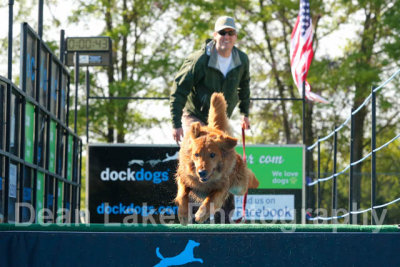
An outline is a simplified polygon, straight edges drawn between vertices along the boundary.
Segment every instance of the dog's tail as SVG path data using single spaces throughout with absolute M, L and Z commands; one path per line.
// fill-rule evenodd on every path
M 162 260 L 163 258 L 164 260 L 164 258 L 160 252 L 159 249 L 159 247 L 157 247 L 156 250 L 156 254 L 158 257 L 159 258 Z
M 210 104 L 210 108 L 208 116 L 208 126 L 214 128 L 218 129 L 222 131 L 227 132 L 229 131 L 229 125 L 228 118 L 226 113 L 227 105 L 223 93 L 214 93 L 211 97 Z

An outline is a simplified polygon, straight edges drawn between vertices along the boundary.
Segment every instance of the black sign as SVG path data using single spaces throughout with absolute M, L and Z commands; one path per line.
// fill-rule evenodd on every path
M 79 55 L 79 66 L 83 67 L 86 66 L 108 66 L 112 64 L 112 53 L 110 52 L 103 52 L 99 51 L 101 52 L 80 52 Z M 74 66 L 75 62 L 75 56 L 74 52 L 67 52 L 66 61 L 65 65 L 70 66 Z
M 146 146 L 108 145 L 89 145 L 88 186 L 88 207 L 91 223 L 105 223 L 109 222 L 130 223 L 167 223 L 178 222 L 177 215 L 177 207 L 173 202 L 177 188 L 174 179 L 177 163 L 179 147 L 175 146 Z
M 27 23 L 23 23 L 23 31 L 21 43 L 22 43 L 22 55 L 21 60 L 22 80 L 21 78 L 22 89 L 30 96 L 34 98 L 35 97 L 36 87 L 37 72 L 36 71 L 38 66 L 37 61 L 38 40 L 33 30 L 29 27 Z
M 108 66 L 112 64 L 112 45 L 110 37 L 98 36 L 100 37 L 70 37 L 66 39 L 66 49 L 67 53 L 66 60 L 66 66 L 74 66 L 75 62 L 75 52 L 79 52 L 79 66 Z
M 111 49 L 111 37 L 99 36 L 97 37 L 70 37 L 66 39 L 66 50 L 70 52 L 95 51 L 110 51 Z

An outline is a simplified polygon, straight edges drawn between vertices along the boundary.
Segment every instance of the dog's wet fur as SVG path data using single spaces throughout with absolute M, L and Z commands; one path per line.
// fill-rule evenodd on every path
M 226 112 L 226 102 L 222 93 L 214 93 L 211 98 L 208 120 L 208 126 L 203 126 L 198 122 L 193 123 L 189 132 L 186 133 L 179 153 L 179 161 L 176 179 L 178 190 L 175 202 L 178 206 L 178 216 L 181 224 L 186 225 L 189 221 L 189 202 L 199 203 L 200 207 L 195 213 L 194 218 L 197 223 L 203 223 L 213 215 L 216 211 L 220 209 L 230 193 L 237 195 L 243 195 L 247 192 L 248 188 L 257 188 L 259 183 L 252 171 L 248 168 L 240 155 L 235 152 L 235 147 L 237 144 L 238 140 L 228 135 L 229 124 Z

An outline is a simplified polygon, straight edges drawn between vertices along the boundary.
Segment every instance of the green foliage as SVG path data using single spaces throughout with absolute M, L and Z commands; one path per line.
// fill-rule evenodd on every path
M 170 76 L 177 68 L 172 50 L 177 44 L 172 35 L 172 29 L 168 26 L 172 20 L 165 14 L 172 11 L 173 6 L 171 1 L 146 1 L 140 0 L 132 1 L 81 1 L 78 9 L 73 12 L 70 21 L 77 21 L 82 17 L 95 15 L 100 20 L 104 21 L 105 27 L 102 34 L 108 36 L 112 39 L 114 54 L 114 63 L 110 70 L 97 68 L 94 76 L 106 75 L 108 81 L 105 86 L 103 81 L 91 77 L 91 96 L 114 97 L 136 97 L 165 95 L 171 82 Z M 136 104 L 128 100 L 108 100 L 91 100 L 90 107 L 91 130 L 92 138 L 99 141 L 114 142 L 125 142 L 126 135 L 133 134 L 143 128 L 151 127 L 161 121 L 155 117 L 149 118 L 142 115 L 143 111 L 137 110 Z M 84 125 L 85 113 L 80 111 L 80 125 Z M 152 82 L 157 79 L 164 79 L 164 83 L 154 86 Z
M 85 210 L 89 207 L 86 207 L 86 184 L 87 178 L 86 174 L 87 174 L 86 170 L 87 162 L 86 164 L 87 158 L 87 156 L 82 156 L 82 160 L 81 175 L 81 180 L 80 199 L 80 208 L 81 210 Z

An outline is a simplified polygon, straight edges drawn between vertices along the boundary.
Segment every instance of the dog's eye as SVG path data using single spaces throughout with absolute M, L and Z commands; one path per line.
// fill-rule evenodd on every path
M 194 154 L 195 157 L 199 157 L 199 154 L 197 153 Z
M 211 152 L 213 153 L 210 153 L 210 157 L 213 158 L 215 157 L 215 153 Z

